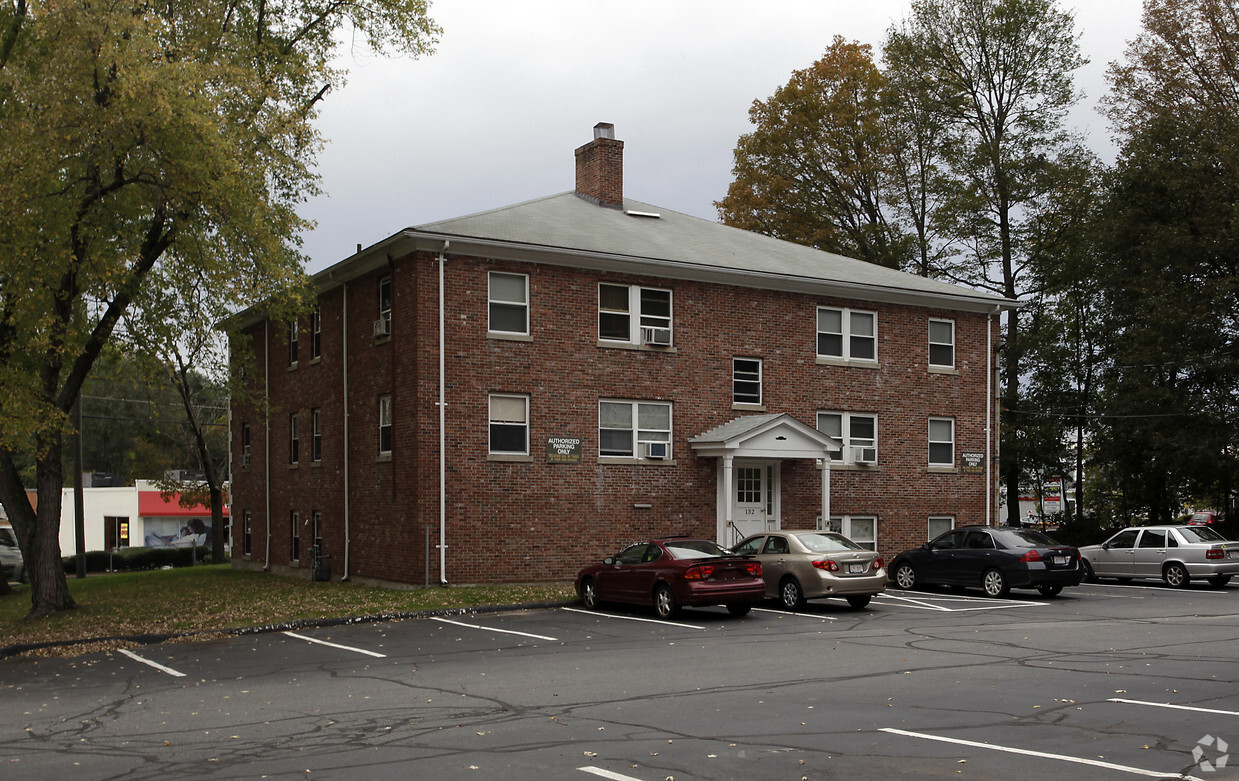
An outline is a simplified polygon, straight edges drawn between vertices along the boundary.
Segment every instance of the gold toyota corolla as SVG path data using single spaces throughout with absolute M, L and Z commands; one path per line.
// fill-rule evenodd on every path
M 798 531 L 780 530 L 751 535 L 733 548 L 737 554 L 755 556 L 762 564 L 767 598 L 778 598 L 786 609 L 795 610 L 802 608 L 807 599 L 842 597 L 854 608 L 864 608 L 873 596 L 885 590 L 886 576 L 883 560 L 878 554 L 837 533 L 825 531 Z

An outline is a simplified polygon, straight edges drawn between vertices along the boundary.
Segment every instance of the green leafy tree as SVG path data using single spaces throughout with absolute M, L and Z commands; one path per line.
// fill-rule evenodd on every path
M 1125 60 L 1110 67 L 1109 115 L 1123 145 L 1108 191 L 1105 234 L 1107 252 L 1102 270 L 1110 315 L 1106 327 L 1114 370 L 1104 385 L 1110 416 L 1101 434 L 1108 468 L 1123 481 L 1122 492 L 1149 520 L 1166 521 L 1187 501 L 1205 498 L 1233 516 L 1239 421 L 1239 235 L 1234 204 L 1239 203 L 1239 18 L 1232 3 L 1209 0 L 1148 0 L 1141 34 L 1129 46 Z
M 941 148 L 951 193 L 938 210 L 938 219 L 953 226 L 948 233 L 958 239 L 958 250 L 941 272 L 952 280 L 1012 299 L 1031 298 L 1037 289 L 1036 258 L 1046 253 L 1037 243 L 1043 236 L 1044 212 L 1054 209 L 1055 193 L 1078 178 L 1076 168 L 1088 158 L 1065 127 L 1066 113 L 1077 99 L 1071 73 L 1085 63 L 1079 52 L 1072 14 L 1060 10 L 1052 0 L 914 0 L 908 19 L 889 30 L 883 51 L 891 79 L 912 86 L 910 93 L 945 130 Z M 1020 311 L 1011 311 L 1005 317 L 1003 361 L 1002 479 L 1009 497 L 1018 496 L 1031 438 L 1020 417 L 1023 345 Z
M 302 284 L 303 272 L 295 238 L 305 226 L 295 209 L 316 186 L 311 166 L 320 143 L 313 125 L 316 104 L 344 79 L 331 60 L 342 30 L 377 51 L 426 52 L 438 35 L 423 0 L 375 0 L 369 3 L 298 0 L 283 3 L 189 0 L 153 5 L 146 3 L 99 4 L 79 0 L 10 0 L 0 11 L 0 191 L 0 380 L 7 392 L 0 400 L 0 494 L 29 565 L 33 617 L 74 606 L 60 564 L 58 537 L 63 474 L 61 459 L 69 411 L 123 316 L 159 325 L 151 305 L 165 292 L 204 288 L 237 307 L 273 297 Z M 16 464 L 21 453 L 34 459 L 38 510 L 27 503 Z
M 873 63 L 871 47 L 836 37 L 821 59 L 808 68 L 794 72 L 790 80 L 765 101 L 754 101 L 748 116 L 755 129 L 739 139 L 734 154 L 734 180 L 724 198 L 715 204 L 723 223 L 894 268 L 908 264 L 912 250 L 912 239 L 890 218 L 895 185 L 888 170 L 891 153 L 883 116 L 884 78 Z

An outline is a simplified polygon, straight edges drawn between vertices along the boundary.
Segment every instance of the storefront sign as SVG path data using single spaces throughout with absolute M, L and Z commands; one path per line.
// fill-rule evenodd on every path
M 566 464 L 577 464 L 581 462 L 581 454 L 582 438 L 576 437 L 548 437 L 546 448 L 547 463 Z

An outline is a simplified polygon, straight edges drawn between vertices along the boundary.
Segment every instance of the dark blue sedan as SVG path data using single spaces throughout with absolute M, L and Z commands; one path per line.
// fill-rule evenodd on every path
M 923 585 L 944 585 L 956 587 L 980 587 L 989 597 L 1005 597 L 1012 588 L 1035 588 L 1044 596 L 1056 596 L 1064 587 L 1079 585 L 1085 574 L 1078 549 L 1058 543 L 1043 533 L 1032 529 L 983 526 L 966 526 L 946 532 L 920 547 L 903 552 L 894 557 L 888 569 L 889 576 L 897 588 L 908 589 Z

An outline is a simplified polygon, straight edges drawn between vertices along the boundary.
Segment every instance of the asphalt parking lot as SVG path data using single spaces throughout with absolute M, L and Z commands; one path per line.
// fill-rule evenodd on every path
M 172 643 L 80 658 L 0 661 L 0 774 L 13 779 L 451 778 L 558 779 L 833 779 L 838 778 L 1239 779 L 1228 763 L 1230 742 L 1239 748 L 1239 588 L 1128 586 L 1101 583 L 1070 589 L 1054 600 L 1019 591 L 1003 601 L 948 591 L 889 591 L 860 612 L 834 601 L 816 602 L 795 615 L 767 606 L 736 620 L 721 609 L 686 610 L 675 622 L 619 607 L 595 612 L 569 608 L 368 624 L 231 638 L 209 643 Z

